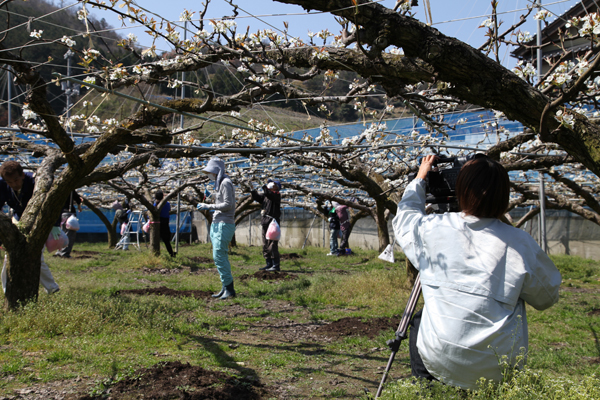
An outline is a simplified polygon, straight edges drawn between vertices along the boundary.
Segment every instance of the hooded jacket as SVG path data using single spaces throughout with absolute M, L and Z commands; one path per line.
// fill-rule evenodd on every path
M 215 210 L 213 217 L 213 223 L 220 223 L 235 224 L 235 209 L 236 207 L 235 192 L 233 184 L 229 177 L 225 173 L 225 163 L 219 158 L 216 157 L 211 159 L 203 170 L 216 175 L 215 184 L 214 188 L 217 193 L 214 204 L 206 204 L 206 208 L 209 209 Z

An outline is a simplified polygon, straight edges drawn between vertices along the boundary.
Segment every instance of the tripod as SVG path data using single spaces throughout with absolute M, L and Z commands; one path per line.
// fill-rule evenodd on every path
M 421 290 L 420 275 L 417 275 L 415 282 L 397 330 L 395 335 L 395 339 L 388 340 L 387 343 L 392 352 L 389 359 L 376 394 L 375 399 L 377 399 L 381 394 L 384 384 L 397 352 L 398 352 L 401 342 L 407 338 L 408 325 L 415 310 L 416 305 L 421 294 Z

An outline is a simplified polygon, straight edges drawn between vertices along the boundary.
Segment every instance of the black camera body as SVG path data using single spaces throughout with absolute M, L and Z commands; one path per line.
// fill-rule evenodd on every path
M 427 192 L 426 202 L 434 205 L 435 213 L 451 212 L 455 212 L 459 211 L 458 202 L 456 195 L 456 184 L 459 173 L 462 167 L 465 163 L 473 158 L 473 154 L 468 156 L 454 157 L 439 157 L 433 165 L 446 164 L 452 163 L 452 166 L 444 169 L 439 169 L 436 171 L 429 171 L 425 180 L 426 184 L 426 194 Z M 412 173 L 408 175 L 408 182 L 412 181 L 416 177 L 416 173 Z

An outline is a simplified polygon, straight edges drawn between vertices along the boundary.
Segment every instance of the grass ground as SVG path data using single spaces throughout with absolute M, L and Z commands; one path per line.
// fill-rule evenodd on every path
M 166 287 L 179 290 L 217 291 L 221 286 L 214 265 L 195 262 L 192 257 L 212 258 L 209 245 L 204 244 L 180 247 L 177 259 L 151 257 L 148 251 L 108 251 L 105 244 L 77 244 L 73 259 L 46 258 L 61 290 L 57 295 L 41 294 L 39 301 L 15 312 L 0 311 L 0 397 L 50 385 L 75 388 L 78 393 L 99 393 L 113 382 L 141 367 L 149 367 L 161 361 L 181 361 L 211 369 L 257 378 L 268 387 L 272 398 L 308 399 L 321 398 L 365 398 L 365 388 L 374 394 L 389 355 L 384 341 L 393 337 L 394 327 L 373 338 L 354 336 L 334 338 L 316 334 L 319 327 L 343 317 L 389 317 L 401 315 L 410 291 L 401 261 L 393 265 L 377 259 L 377 252 L 358 250 L 356 255 L 348 257 L 327 257 L 321 248 L 285 249 L 283 253 L 297 253 L 301 258 L 282 261 L 282 270 L 297 275 L 299 279 L 283 281 L 262 281 L 240 278 L 254 273 L 264 263 L 259 247 L 236 247 L 230 255 L 238 298 L 231 301 L 206 300 L 189 297 L 144 296 L 120 293 L 130 289 Z M 598 372 L 600 364 L 600 262 L 562 256 L 554 259 L 564 278 L 560 303 L 545 312 L 528 309 L 530 339 L 529 368 L 550 379 L 569 378 L 577 383 Z M 403 343 L 392 369 L 389 383 L 410 375 L 407 344 Z M 395 387 L 398 394 L 406 389 Z

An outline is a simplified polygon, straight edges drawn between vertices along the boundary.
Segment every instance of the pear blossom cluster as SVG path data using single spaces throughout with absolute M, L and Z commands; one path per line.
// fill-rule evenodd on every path
M 596 12 L 590 13 L 582 17 L 575 17 L 569 20 L 565 26 L 568 28 L 574 27 L 578 29 L 578 34 L 582 36 L 599 35 L 600 33 L 600 15 Z

